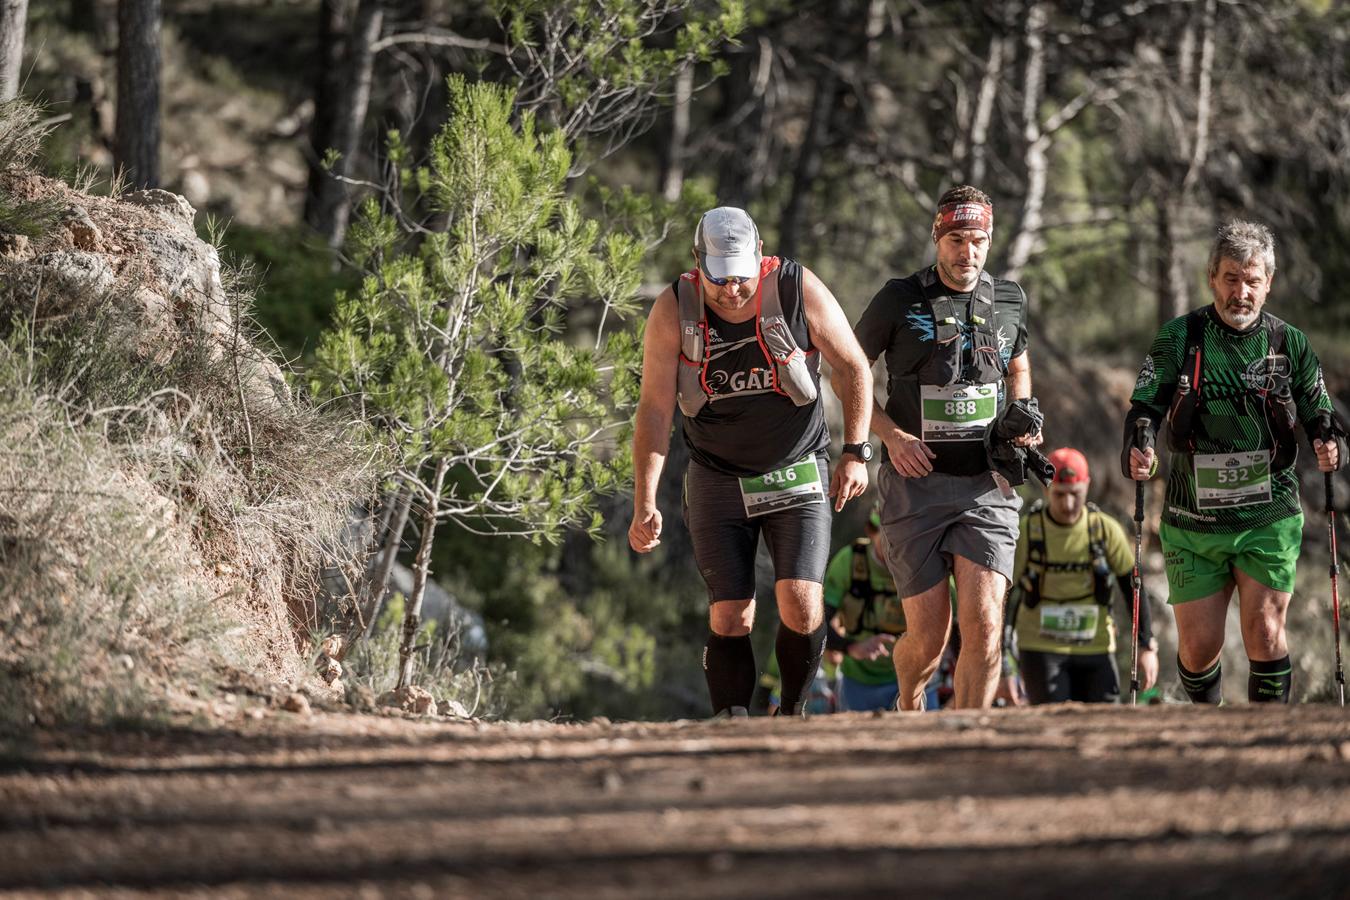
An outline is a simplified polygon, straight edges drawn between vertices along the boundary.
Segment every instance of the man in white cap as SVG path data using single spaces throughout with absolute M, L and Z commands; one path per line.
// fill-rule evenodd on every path
M 685 477 L 685 516 L 697 564 L 708 588 L 710 632 L 702 661 L 715 716 L 746 716 L 758 675 L 750 639 L 755 610 L 754 562 L 761 532 L 773 560 L 780 625 L 775 645 L 782 678 L 782 714 L 799 716 L 822 653 L 825 631 L 822 584 L 829 553 L 831 513 L 865 491 L 871 446 L 866 440 L 872 391 L 870 369 L 834 296 L 809 269 L 788 258 L 765 257 L 753 219 L 742 209 L 721 206 L 702 215 L 694 237 L 695 268 L 682 275 L 657 298 L 647 321 L 641 391 L 634 432 L 635 491 L 629 542 L 635 552 L 648 553 L 660 542 L 664 520 L 655 500 L 677 405 L 691 460 Z M 821 357 L 830 366 L 844 416 L 843 453 L 831 476 L 826 465 L 830 442 L 819 390 Z

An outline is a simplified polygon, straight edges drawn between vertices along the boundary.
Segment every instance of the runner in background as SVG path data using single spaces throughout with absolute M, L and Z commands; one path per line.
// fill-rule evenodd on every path
M 1048 456 L 1056 471 L 1045 498 L 1032 504 L 1022 519 L 1017 549 L 1012 613 L 1020 669 L 1031 704 L 1072 701 L 1095 703 L 1118 702 L 1121 682 L 1114 657 L 1121 626 L 1130 635 L 1133 559 L 1131 542 L 1120 524 L 1087 499 L 1091 481 L 1087 460 L 1077 449 L 1061 448 Z M 1145 691 L 1155 683 L 1158 671 L 1157 643 L 1152 633 L 1147 596 L 1140 593 L 1140 680 Z M 1112 599 L 1117 595 L 1123 600 L 1124 618 L 1119 620 L 1112 614 Z

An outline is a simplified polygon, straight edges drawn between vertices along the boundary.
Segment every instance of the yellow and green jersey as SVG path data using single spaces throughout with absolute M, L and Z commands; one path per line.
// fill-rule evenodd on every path
M 884 564 L 876 558 L 868 539 L 861 538 L 834 554 L 827 568 L 824 583 L 824 597 L 827 619 L 838 612 L 848 639 L 856 642 L 880 633 L 900 635 L 906 631 L 904 612 L 892 577 Z M 891 656 L 869 661 L 860 661 L 846 655 L 841 664 L 842 675 L 859 683 L 871 685 L 895 683 L 896 676 Z
M 1293 465 L 1271 471 L 1270 458 L 1275 439 L 1262 396 L 1276 377 L 1287 378 L 1299 420 L 1306 426 L 1331 405 L 1317 358 L 1304 333 L 1284 323 L 1282 354 L 1269 355 L 1271 332 L 1278 320 L 1263 311 L 1261 323 L 1245 333 L 1231 329 L 1210 307 L 1204 310 L 1199 342 L 1199 411 L 1190 452 L 1172 452 L 1163 521 L 1170 526 L 1203 533 L 1228 533 L 1256 529 L 1299 513 L 1298 482 Z M 1161 426 L 1171 406 L 1181 375 L 1193 380 L 1196 373 L 1184 372 L 1188 351 L 1188 315 L 1167 322 L 1159 332 L 1140 371 L 1132 397 L 1133 406 L 1146 410 L 1156 425 Z M 1166 429 L 1159 427 L 1160 443 Z
M 1133 573 L 1133 558 L 1130 540 L 1119 522 L 1091 506 L 1073 525 L 1060 525 L 1038 505 L 1021 518 L 1014 568 L 1014 582 L 1020 595 L 1015 622 L 1019 650 L 1086 656 L 1115 652 L 1117 628 L 1109 607 L 1097 603 L 1094 587 L 1092 529 L 1096 529 L 1112 579 Z M 1039 578 L 1039 601 L 1034 608 L 1027 606 L 1023 584 L 1029 565 Z M 1044 541 L 1044 561 L 1030 560 L 1032 544 Z

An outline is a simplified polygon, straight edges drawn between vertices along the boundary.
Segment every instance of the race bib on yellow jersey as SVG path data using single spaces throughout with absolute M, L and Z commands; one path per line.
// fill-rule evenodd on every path
M 1221 454 L 1195 454 L 1194 467 L 1197 509 L 1202 510 L 1241 507 L 1268 503 L 1273 498 L 1269 450 Z
M 924 442 L 964 441 L 982 439 L 986 428 L 997 416 L 998 384 L 934 386 L 921 384 L 922 433 L 921 437 Z
M 744 477 L 739 480 L 746 516 L 752 517 L 824 501 L 825 495 L 818 466 L 814 457 L 810 457 L 756 477 Z
M 1101 607 L 1095 604 L 1068 604 L 1058 605 L 1043 603 L 1038 608 L 1040 620 L 1039 627 L 1040 636 L 1056 642 L 1069 643 L 1085 643 L 1091 641 L 1096 635 Z

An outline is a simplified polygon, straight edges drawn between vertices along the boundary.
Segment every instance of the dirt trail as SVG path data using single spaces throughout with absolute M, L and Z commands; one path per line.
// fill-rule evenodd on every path
M 303 721 L 282 715 L 229 732 L 79 737 L 49 735 L 0 767 L 0 892 L 241 896 L 824 897 L 873 891 L 940 896 L 1350 896 L 1350 718 L 1339 708 L 1070 708 L 821 718 L 803 722 L 764 720 L 646 724 L 428 724 L 321 713 Z

